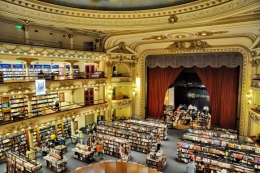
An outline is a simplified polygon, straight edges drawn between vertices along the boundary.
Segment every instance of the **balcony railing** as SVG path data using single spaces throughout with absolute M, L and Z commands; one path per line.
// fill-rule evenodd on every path
M 63 102 L 61 103 L 66 105 L 61 105 L 57 108 L 58 107 L 51 107 L 47 106 L 33 111 L 31 112 L 21 113 L 17 115 L 12 116 L 10 112 L 9 115 L 9 120 L 4 120 L 6 115 L 3 112 L 3 115 L 4 119 L 0 120 L 0 125 L 8 124 L 11 123 L 21 121 L 35 117 L 39 117 L 44 116 L 51 114 L 68 111 L 68 110 L 91 106 L 96 105 L 103 104 L 107 102 L 103 99 L 98 99 L 100 100 L 96 100 L 84 102 L 78 103 Z M 38 113 L 37 114 L 37 115 L 34 114 Z
M 89 46 L 86 46 L 74 44 L 73 45 L 72 47 L 70 44 L 68 44 L 58 41 L 49 41 L 34 39 L 26 39 L 22 37 L 14 37 L 11 35 L 4 35 L 0 34 L 0 42 L 12 43 L 19 44 L 29 45 L 36 46 L 48 47 L 52 48 L 69 49 L 75 50 L 92 51 L 96 52 L 95 51 L 99 52 L 103 50 L 96 50 L 96 48 L 94 45 L 93 47 Z

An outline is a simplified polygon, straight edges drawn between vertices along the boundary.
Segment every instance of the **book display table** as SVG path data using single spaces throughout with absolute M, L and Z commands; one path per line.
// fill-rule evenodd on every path
M 57 145 L 59 146 L 55 146 L 54 149 L 55 149 L 62 152 L 62 154 L 66 153 L 67 151 L 67 146 L 63 145 Z
M 161 150 L 157 151 L 159 152 L 151 152 L 147 154 L 146 159 L 146 164 L 148 167 L 157 169 L 158 171 L 162 171 L 166 165 L 166 154 Z
M 64 154 L 59 150 L 57 150 L 53 148 L 50 148 L 49 153 L 47 156 L 43 157 L 44 161 L 45 159 L 45 166 L 46 166 L 50 169 L 58 173 L 63 171 L 67 169 L 67 158 L 62 156 Z
M 76 146 L 76 148 L 74 150 L 74 156 L 72 156 L 76 159 L 83 161 L 87 163 L 91 162 L 93 160 L 94 152 L 90 146 L 80 144 L 79 142 Z

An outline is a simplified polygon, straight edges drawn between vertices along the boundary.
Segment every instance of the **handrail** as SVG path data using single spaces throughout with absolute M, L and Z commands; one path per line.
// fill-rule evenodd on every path
M 104 51 L 102 50 L 96 50 L 96 47 L 94 46 L 88 46 L 73 44 L 73 46 L 67 43 L 64 43 L 60 41 L 48 41 L 36 39 L 28 39 L 21 37 L 14 37 L 11 35 L 4 35 L 0 34 L 0 42 L 13 43 L 17 44 L 21 44 L 37 46 L 47 47 L 64 49 L 79 50 L 91 51 L 96 52 Z
M 34 115 L 35 111 L 33 112 L 24 113 L 25 115 L 27 114 L 28 116 L 23 116 L 23 114 L 12 116 L 11 114 L 11 116 L 13 120 L 5 121 L 0 121 L 0 125 L 10 124 L 10 123 L 22 121 L 31 118 L 36 117 L 43 116 L 51 114 L 65 111 L 78 108 L 86 107 L 95 105 L 102 104 L 106 103 L 105 99 L 100 99 L 96 100 L 77 103 L 73 103 L 67 102 L 68 103 L 67 105 L 59 106 L 59 110 L 56 110 L 55 107 L 49 107 L 47 106 L 38 110 L 39 112 L 41 111 L 42 113 L 38 115 Z M 43 114 L 44 112 L 48 112 L 46 111 L 51 111 L 51 112 Z M 64 103 L 63 101 L 62 103 Z

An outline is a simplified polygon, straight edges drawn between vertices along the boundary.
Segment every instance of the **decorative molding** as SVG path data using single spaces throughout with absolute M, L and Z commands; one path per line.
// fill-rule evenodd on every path
M 25 93 L 23 92 L 32 92 L 32 90 L 28 84 L 14 84 L 12 85 L 8 85 L 8 88 L 7 93 L 12 93 L 13 92 L 17 93 L 21 92 Z
M 166 40 L 169 38 L 167 36 L 159 35 L 155 35 L 147 38 L 143 38 L 142 40 Z
M 249 118 L 255 122 L 256 124 L 260 125 L 260 114 L 258 114 L 255 112 L 251 110 L 248 112 L 248 114 Z
M 111 51 L 111 52 L 116 53 L 118 53 L 131 54 L 133 53 L 128 50 L 127 49 L 126 44 L 125 46 L 125 42 L 120 42 L 118 46 L 116 46 L 118 47 L 112 50 Z
M 61 81 L 59 84 L 59 88 L 65 87 L 64 88 L 68 87 L 68 88 L 72 87 L 76 87 L 75 86 L 73 81 L 67 81 L 69 80 L 65 81 Z
M 260 89 L 260 80 L 252 80 L 251 83 L 251 87 L 253 87 L 259 89 Z M 259 73 L 259 75 L 260 75 L 260 74 Z
M 129 78 L 121 78 L 120 77 L 119 82 L 131 82 L 130 76 Z
M 81 81 L 82 85 L 83 86 L 88 85 L 89 81 L 90 80 L 83 80 Z
M 214 31 L 216 32 L 208 31 L 203 31 L 195 33 L 196 36 L 211 36 L 215 34 L 219 34 L 228 33 L 228 31 Z
M 108 109 L 108 105 L 102 105 L 98 106 L 93 107 L 93 109 L 91 110 L 96 111 L 102 111 Z
M 17 58 L 15 59 L 20 60 L 26 62 L 26 64 L 28 67 L 31 63 L 31 62 L 35 61 L 39 61 L 39 59 L 35 58 L 27 58 L 19 57 L 21 58 Z
M 64 60 L 64 62 L 67 62 L 71 64 L 72 67 L 75 63 L 80 62 L 77 60 Z
M 132 103 L 132 100 L 113 100 L 113 104 L 117 106 L 124 106 Z
M 75 118 L 80 112 L 79 110 L 75 110 L 73 111 L 69 111 L 63 112 L 63 113 L 56 116 L 55 120 L 62 120 L 71 118 Z
M 194 40 L 192 41 L 176 41 L 172 43 L 174 44 L 169 45 L 166 49 L 172 52 L 178 51 L 182 51 L 199 50 L 204 50 L 204 48 L 209 48 L 213 46 L 211 46 L 205 41 L 198 40 Z
M 12 124 L 6 127 L 0 131 L 0 136 L 8 135 L 9 134 L 16 133 L 26 130 L 30 128 L 34 128 L 35 126 L 39 125 L 40 121 L 37 119 L 33 119 L 35 120 L 26 120 Z
M 177 22 L 178 20 L 178 18 L 175 14 L 171 14 L 169 18 L 168 17 L 168 22 L 173 24 Z
M 97 79 L 96 81 L 95 79 L 95 85 L 104 85 L 104 82 L 106 85 L 106 80 L 101 79 Z

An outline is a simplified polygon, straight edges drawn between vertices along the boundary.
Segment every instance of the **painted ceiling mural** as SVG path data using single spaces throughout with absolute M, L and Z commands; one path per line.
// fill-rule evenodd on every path
M 115 11 L 120 11 L 129 10 L 127 11 L 136 10 L 141 10 L 154 9 L 167 7 L 179 5 L 196 1 L 198 0 L 38 0 L 40 1 L 52 4 L 69 7 L 84 9 L 96 10 Z

